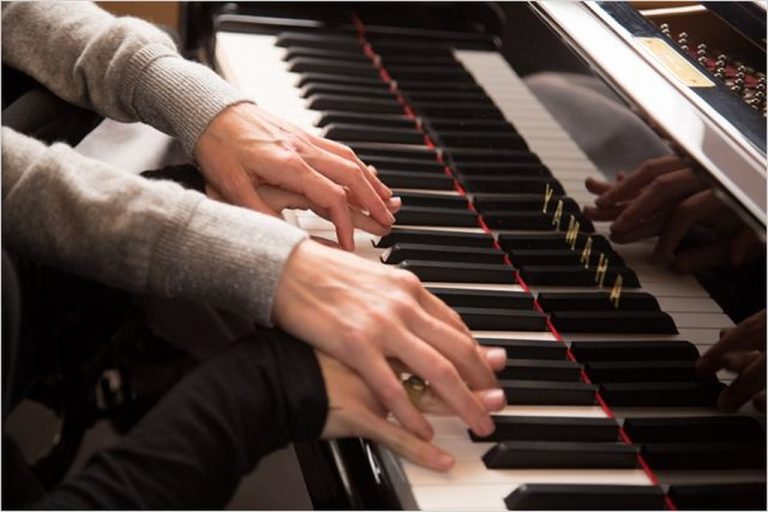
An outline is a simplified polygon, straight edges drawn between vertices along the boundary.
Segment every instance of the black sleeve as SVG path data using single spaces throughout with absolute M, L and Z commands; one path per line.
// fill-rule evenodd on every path
M 95 455 L 81 474 L 66 482 L 37 504 L 36 508 L 206 509 L 223 507 L 230 498 L 242 476 L 253 468 L 262 456 L 292 441 L 318 439 L 325 422 L 328 405 L 323 378 L 313 351 L 308 347 L 284 334 L 263 330 L 257 336 L 242 340 L 197 368 L 187 376 L 118 444 Z

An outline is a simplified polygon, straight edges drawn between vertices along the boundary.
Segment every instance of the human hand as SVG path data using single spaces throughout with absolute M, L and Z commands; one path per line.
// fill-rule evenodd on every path
M 360 376 L 339 361 L 318 351 L 316 352 L 326 385 L 329 405 L 328 417 L 321 437 L 326 439 L 344 437 L 364 437 L 381 444 L 412 462 L 437 471 L 446 471 L 452 467 L 454 460 L 452 456 L 430 443 L 423 440 L 396 424 L 386 420 L 388 412 L 376 395 Z M 418 401 L 418 407 L 422 412 L 434 414 L 448 414 L 450 410 L 449 406 L 429 389 Z M 484 390 L 474 392 L 474 396 L 481 402 L 487 412 L 499 411 L 506 404 L 502 390 Z
M 595 221 L 613 220 L 611 227 L 611 239 L 618 243 L 628 243 L 655 236 L 659 237 L 651 260 L 659 263 L 671 263 L 679 272 L 693 272 L 716 266 L 728 262 L 735 266 L 741 265 L 748 258 L 759 251 L 761 244 L 759 237 L 744 225 L 716 196 L 713 190 L 677 157 L 666 157 L 648 161 L 629 175 L 619 174 L 615 184 L 589 178 L 586 183 L 587 189 L 598 195 L 594 207 L 584 208 L 585 216 Z M 716 242 L 708 246 L 676 251 L 682 239 L 694 226 L 707 224 L 716 229 Z
M 719 406 L 726 411 L 733 412 L 751 398 L 758 409 L 765 411 L 766 405 L 766 311 L 762 311 L 746 319 L 733 328 L 723 330 L 719 341 L 704 354 L 696 363 L 697 371 L 703 375 L 710 375 L 724 368 L 739 374 L 735 381 L 719 395 Z
M 394 217 L 385 203 L 393 194 L 375 175 L 375 170 L 363 164 L 349 147 L 308 133 L 250 103 L 241 103 L 229 107 L 220 113 L 205 130 L 197 142 L 194 152 L 208 186 L 230 203 L 270 214 L 275 214 L 256 189 L 259 185 L 268 184 L 299 195 L 316 207 L 325 211 L 336 227 L 340 245 L 348 251 L 354 248 L 351 206 L 370 216 L 372 220 L 388 228 L 394 221 Z
M 470 391 L 497 387 L 489 358 L 503 366 L 507 356 L 503 350 L 488 353 L 479 346 L 458 314 L 426 290 L 415 275 L 406 271 L 367 261 L 357 256 L 307 240 L 299 244 L 287 262 L 277 287 L 273 309 L 273 320 L 285 331 L 340 360 L 358 373 L 405 428 L 425 439 L 431 438 L 433 430 L 420 411 L 412 404 L 387 360 L 396 358 L 413 373 L 429 381 L 434 392 L 479 435 L 488 435 L 495 428 L 480 399 Z

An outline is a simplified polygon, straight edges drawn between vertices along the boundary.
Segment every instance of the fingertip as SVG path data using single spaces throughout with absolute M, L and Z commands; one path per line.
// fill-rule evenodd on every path
M 436 470 L 443 471 L 447 471 L 451 469 L 455 463 L 455 459 L 450 455 L 446 453 L 442 453 L 436 458 L 434 467 Z
M 486 350 L 486 357 L 491 367 L 495 371 L 499 371 L 505 367 L 507 358 L 506 350 L 502 348 L 491 348 Z
M 506 398 L 504 393 L 502 389 L 491 389 L 493 390 L 488 390 L 483 393 L 482 397 L 485 408 L 488 412 L 498 411 L 504 408 L 506 404 Z
M 393 196 L 388 199 L 387 200 L 386 204 L 389 211 L 394 213 L 398 211 L 402 206 L 402 198 L 398 196 Z

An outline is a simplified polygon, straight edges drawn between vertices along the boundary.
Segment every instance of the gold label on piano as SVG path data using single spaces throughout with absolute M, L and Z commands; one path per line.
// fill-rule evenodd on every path
M 657 60 L 679 80 L 689 87 L 714 87 L 715 83 L 690 63 L 665 41 L 659 38 L 643 37 L 639 37 L 634 39 L 650 51 Z
M 593 243 L 592 237 L 587 237 L 586 241 L 580 257 L 580 262 L 584 264 L 584 268 L 588 270 L 591 257 L 591 250 Z
M 580 222 L 572 215 L 570 215 L 569 223 L 565 239 L 567 244 L 570 244 L 570 249 L 574 250 L 577 242 L 580 226 Z
M 617 274 L 612 288 L 609 297 L 609 299 L 613 304 L 616 310 L 619 308 L 619 303 L 622 291 L 623 277 L 621 274 Z
M 553 195 L 554 191 L 554 189 L 547 183 L 545 186 L 545 190 L 543 207 L 542 211 L 543 213 L 547 213 L 549 201 L 550 201 Z
M 564 204 L 562 200 L 558 200 L 554 215 L 553 216 L 551 224 L 554 226 L 557 231 L 560 231 L 561 221 L 563 212 Z

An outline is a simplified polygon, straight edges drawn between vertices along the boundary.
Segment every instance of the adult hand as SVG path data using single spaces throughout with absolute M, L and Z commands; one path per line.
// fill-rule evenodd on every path
M 479 435 L 488 435 L 495 428 L 481 401 L 470 390 L 494 389 L 497 385 L 486 351 L 482 350 L 458 315 L 424 288 L 416 276 L 410 272 L 371 262 L 354 255 L 307 240 L 299 244 L 287 261 L 276 290 L 273 309 L 274 322 L 284 330 L 338 359 L 360 374 L 386 407 L 405 428 L 425 439 L 431 438 L 433 430 L 422 414 L 411 402 L 388 362 L 389 358 L 397 359 L 414 373 L 429 381 L 433 390 Z M 491 352 L 495 362 L 504 365 L 505 352 Z
M 586 217 L 596 221 L 614 220 L 611 226 L 611 239 L 618 243 L 627 243 L 655 236 L 659 237 L 652 259 L 659 263 L 670 263 L 680 272 L 693 272 L 728 262 L 735 266 L 742 264 L 748 258 L 762 247 L 759 238 L 740 221 L 716 196 L 714 192 L 681 160 L 676 157 L 666 157 L 650 160 L 628 175 L 620 174 L 615 184 L 589 178 L 586 183 L 587 189 L 598 195 L 594 207 L 586 207 L 584 211 Z M 713 245 L 676 252 L 681 240 L 694 226 L 700 224 L 709 224 L 717 230 L 717 239 Z
M 703 375 L 710 375 L 724 368 L 739 374 L 735 381 L 722 392 L 719 398 L 719 406 L 726 411 L 733 412 L 751 398 L 756 407 L 764 411 L 766 403 L 766 311 L 764 310 L 740 322 L 735 328 L 723 330 L 719 341 L 704 354 L 696 363 L 696 369 Z
M 453 456 L 386 419 L 388 411 L 368 385 L 354 372 L 337 360 L 317 351 L 318 359 L 326 385 L 329 404 L 328 417 L 322 434 L 322 438 L 361 437 L 370 439 L 387 447 L 412 462 L 437 471 L 445 471 L 451 468 L 454 462 Z M 480 401 L 487 412 L 499 411 L 506 404 L 502 390 L 484 390 L 474 392 L 476 399 Z M 435 414 L 448 414 L 450 410 L 449 406 L 429 389 L 418 401 L 418 406 L 423 412 Z
M 388 227 L 395 221 L 385 202 L 392 196 L 392 192 L 376 177 L 375 171 L 364 164 L 349 147 L 308 133 L 250 103 L 242 103 L 226 108 L 210 123 L 197 142 L 194 153 L 208 185 L 229 203 L 267 213 L 275 214 L 256 189 L 260 184 L 267 184 L 298 194 L 317 207 L 325 210 L 336 227 L 340 245 L 347 250 L 353 250 L 353 223 L 350 206 L 357 208 L 379 224 Z

